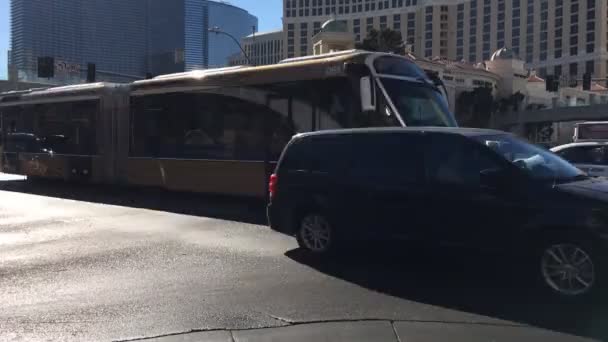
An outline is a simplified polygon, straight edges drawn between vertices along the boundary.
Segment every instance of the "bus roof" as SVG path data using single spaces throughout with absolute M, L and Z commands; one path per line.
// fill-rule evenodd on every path
M 119 88 L 129 89 L 135 95 L 151 92 L 168 92 L 191 88 L 227 86 L 243 84 L 245 85 L 320 79 L 344 75 L 344 63 L 348 61 L 362 62 L 370 55 L 388 55 L 400 58 L 407 58 L 399 55 L 358 50 L 349 50 L 328 54 L 287 59 L 277 64 L 260 66 L 240 66 L 215 69 L 197 70 L 158 76 L 151 79 L 136 81 L 128 85 L 102 82 L 46 88 L 40 88 L 0 93 L 0 104 L 17 103 L 44 99 L 52 102 L 54 98 L 85 96 L 96 96 L 104 91 Z
M 123 86 L 119 84 L 99 82 L 100 83 L 94 83 L 82 84 L 45 88 L 37 88 L 20 91 L 11 91 L 3 93 L 0 93 L 0 103 L 6 103 L 19 102 L 44 98 L 91 95 L 97 94 L 106 89 L 114 89 Z
M 373 54 L 383 54 L 359 50 L 350 50 L 336 53 L 285 60 L 277 64 L 260 66 L 242 66 L 214 69 L 200 70 L 159 76 L 151 79 L 136 81 L 131 86 L 135 94 L 161 88 L 181 88 L 211 86 L 210 87 L 239 84 L 259 84 L 279 82 L 287 82 L 297 80 L 308 80 L 331 77 L 344 74 L 343 63 L 350 60 L 363 62 L 366 56 Z M 395 57 L 406 58 L 395 54 Z

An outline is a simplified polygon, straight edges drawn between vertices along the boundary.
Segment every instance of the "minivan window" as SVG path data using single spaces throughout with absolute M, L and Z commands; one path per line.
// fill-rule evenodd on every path
M 494 160 L 489 155 L 469 141 L 459 136 L 440 135 L 432 137 L 426 158 L 427 174 L 431 182 L 446 184 L 473 186 L 480 186 L 480 175 L 481 171 L 491 169 L 500 169 L 501 165 Z
M 423 182 L 424 178 L 422 168 L 422 137 L 412 134 L 404 134 L 384 135 L 368 135 L 357 137 L 356 141 L 352 148 L 356 151 L 352 165 L 349 169 L 349 173 L 353 180 L 362 184 L 371 184 L 377 186 L 396 186 Z
M 554 181 L 569 181 L 578 179 L 586 175 L 574 166 L 554 153 L 533 145 L 508 134 L 500 134 L 502 135 L 478 136 L 474 137 L 475 140 L 486 146 L 498 154 L 498 155 L 522 170 L 532 178 L 537 180 Z
M 279 168 L 286 170 L 298 170 L 328 172 L 334 170 L 341 165 L 345 165 L 348 154 L 349 147 L 344 139 L 321 138 L 316 137 L 295 142 L 288 148 Z

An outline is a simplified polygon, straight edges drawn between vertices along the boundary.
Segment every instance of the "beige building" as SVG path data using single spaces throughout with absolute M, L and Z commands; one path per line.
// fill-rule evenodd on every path
M 251 60 L 251 64 L 256 65 L 262 65 L 275 64 L 279 62 L 283 59 L 283 30 L 276 30 L 267 32 L 257 33 L 248 36 L 241 39 L 241 44 Z M 249 64 L 246 58 L 242 53 L 238 53 L 229 57 L 229 65 L 242 65 Z
M 509 47 L 525 61 L 527 69 L 534 68 L 542 78 L 548 75 L 561 75 L 566 83 L 570 79 L 581 79 L 584 72 L 592 72 L 595 78 L 606 78 L 608 66 L 608 1 L 604 0 L 284 0 L 284 51 L 286 58 L 313 54 L 312 37 L 319 32 L 323 23 L 335 15 L 338 19 L 347 21 L 349 31 L 354 35 L 356 43 L 362 41 L 370 29 L 390 28 L 401 32 L 403 38 L 416 54 L 427 57 L 439 56 L 454 60 L 463 60 L 474 63 L 489 60 L 493 52 L 503 47 Z

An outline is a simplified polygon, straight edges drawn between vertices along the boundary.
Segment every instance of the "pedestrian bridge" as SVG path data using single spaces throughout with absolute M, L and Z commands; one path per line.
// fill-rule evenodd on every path
M 507 129 L 516 126 L 530 124 L 557 122 L 580 121 L 608 121 L 608 104 L 593 104 L 595 105 L 564 107 L 557 107 L 548 109 L 536 110 L 530 110 L 506 113 L 500 113 L 493 115 L 491 122 L 491 127 L 499 129 Z

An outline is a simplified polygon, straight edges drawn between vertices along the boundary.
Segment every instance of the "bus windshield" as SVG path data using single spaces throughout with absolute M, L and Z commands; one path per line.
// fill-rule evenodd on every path
M 382 77 L 380 81 L 406 126 L 436 126 L 453 127 L 457 125 L 442 96 L 436 89 L 422 83 L 392 78 Z

